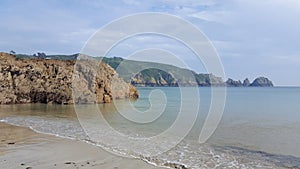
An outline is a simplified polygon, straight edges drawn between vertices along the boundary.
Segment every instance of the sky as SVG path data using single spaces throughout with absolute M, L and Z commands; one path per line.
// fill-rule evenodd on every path
M 276 86 L 300 86 L 300 18 L 300 0 L 294 0 L 201 0 L 153 0 L 149 1 L 127 0 L 115 0 L 111 1 L 97 0 L 51 0 L 47 1 L 33 0 L 0 0 L 0 51 L 7 52 L 13 50 L 18 53 L 31 54 L 41 52 L 48 54 L 72 54 L 80 52 L 84 45 L 95 32 L 112 21 L 124 16 L 147 12 L 156 12 L 174 15 L 187 20 L 203 32 L 216 48 L 222 63 L 226 77 L 243 80 L 247 77 L 251 80 L 259 76 L 265 76 L 272 80 Z M 168 39 L 156 36 L 137 36 L 123 42 L 111 52 L 111 56 L 125 57 L 142 48 L 154 48 L 168 46 L 162 50 L 176 49 L 178 53 L 187 53 L 181 57 L 186 62 L 192 62 L 191 57 L 179 43 Z M 204 72 L 203 67 L 191 64 L 190 68 L 198 72 Z

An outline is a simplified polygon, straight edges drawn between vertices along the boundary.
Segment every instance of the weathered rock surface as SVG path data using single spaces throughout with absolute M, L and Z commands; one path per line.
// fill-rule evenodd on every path
M 238 87 L 242 86 L 242 84 L 240 80 L 236 81 L 230 78 L 226 81 L 226 86 L 231 87 Z
M 136 88 L 131 85 L 127 84 L 124 80 L 120 79 L 114 69 L 104 63 L 100 63 L 89 61 L 63 61 L 39 59 L 18 59 L 12 55 L 4 53 L 0 53 L 0 104 L 27 103 L 46 103 L 67 104 L 78 103 L 105 103 L 110 102 L 114 99 L 133 98 L 138 98 L 138 92 Z
M 267 78 L 263 77 L 259 77 L 257 78 L 253 81 L 254 82 L 250 84 L 250 86 L 257 87 L 273 87 L 273 85 L 272 81 L 271 81 Z
M 246 87 L 250 86 L 250 82 L 248 78 L 246 78 L 243 82 L 243 86 Z

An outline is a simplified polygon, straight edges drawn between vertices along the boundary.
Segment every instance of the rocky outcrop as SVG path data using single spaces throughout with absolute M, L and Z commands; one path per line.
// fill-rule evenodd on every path
M 100 63 L 89 61 L 66 61 L 37 59 L 18 59 L 12 55 L 4 53 L 0 53 L 0 104 L 27 103 L 49 103 L 64 104 L 81 103 L 106 103 L 110 102 L 114 99 L 133 98 L 138 98 L 138 92 L 136 88 L 128 84 L 118 76 L 114 69 L 104 63 Z
M 226 86 L 231 87 L 238 87 L 242 86 L 242 84 L 240 80 L 236 81 L 230 78 L 226 81 Z
M 246 87 L 250 86 L 250 82 L 248 78 L 246 78 L 243 82 L 243 86 Z
M 253 81 L 254 82 L 250 84 L 250 86 L 255 87 L 273 87 L 273 85 L 272 81 L 271 81 L 267 78 L 263 77 L 259 77 L 257 78 Z
M 240 80 L 236 81 L 232 79 L 229 78 L 226 82 L 226 86 L 229 87 L 272 87 L 274 86 L 272 82 L 268 78 L 264 77 L 258 77 L 260 78 L 256 78 L 251 84 L 248 78 L 246 78 L 243 82 L 242 84 Z

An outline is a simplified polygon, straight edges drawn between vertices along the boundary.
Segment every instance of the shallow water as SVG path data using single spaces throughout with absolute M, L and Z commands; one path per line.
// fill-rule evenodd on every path
M 11 124 L 30 127 L 37 131 L 85 141 L 98 145 L 106 149 L 123 155 L 139 157 L 156 164 L 169 166 L 180 165 L 190 168 L 300 168 L 300 88 L 227 88 L 227 94 L 225 108 L 222 119 L 216 131 L 205 144 L 200 144 L 198 140 L 200 132 L 211 103 L 211 88 L 199 88 L 200 100 L 190 97 L 180 97 L 188 95 L 181 94 L 179 88 L 139 88 L 140 99 L 134 102 L 126 100 L 120 100 L 112 104 L 105 104 L 97 105 L 97 111 L 94 105 L 81 105 L 76 108 L 78 114 L 76 114 L 73 105 L 49 105 L 39 104 L 17 105 L 0 105 L 0 114 L 1 120 Z M 156 119 L 148 123 L 143 124 L 130 121 L 122 116 L 129 110 L 129 102 L 138 110 L 153 113 L 163 110 L 161 115 Z M 183 119 L 175 131 L 167 133 L 161 137 L 155 137 L 169 129 L 179 115 L 179 111 L 183 111 Z M 190 121 L 194 106 L 199 104 L 200 107 L 192 129 L 187 133 L 183 130 L 194 121 Z M 176 141 L 180 140 L 180 133 L 188 135 L 178 145 Z M 184 88 L 185 92 L 191 95 L 192 89 Z M 185 109 L 181 109 L 182 101 L 188 105 Z M 97 119 L 101 114 L 102 121 Z M 151 93 L 152 100 L 148 100 Z M 171 149 L 165 153 L 166 148 Z M 81 119 L 78 122 L 77 116 Z M 165 94 L 158 93 L 160 91 Z M 164 152 L 160 154 L 156 152 Z

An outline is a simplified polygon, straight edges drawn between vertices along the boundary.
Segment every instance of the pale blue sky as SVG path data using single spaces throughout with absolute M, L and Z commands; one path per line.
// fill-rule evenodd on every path
M 32 54 L 38 52 L 44 52 L 48 54 L 69 54 L 78 53 L 92 34 L 106 24 L 113 20 L 126 15 L 143 12 L 158 12 L 167 13 L 179 16 L 189 21 L 195 25 L 205 33 L 215 46 L 219 54 L 223 64 L 226 76 L 242 80 L 246 77 L 253 78 L 259 76 L 266 76 L 273 80 L 276 85 L 281 85 L 300 86 L 300 75 L 300 0 L 294 0 L 201 0 L 156 0 L 148 1 L 126 0 L 116 0 L 110 1 L 98 0 L 51 0 L 47 1 L 33 0 L 2 0 L 0 3 L 0 51 L 7 51 L 14 50 L 18 53 Z M 120 57 L 122 53 L 121 47 L 117 53 Z M 199 72 L 203 70 L 195 68 Z

